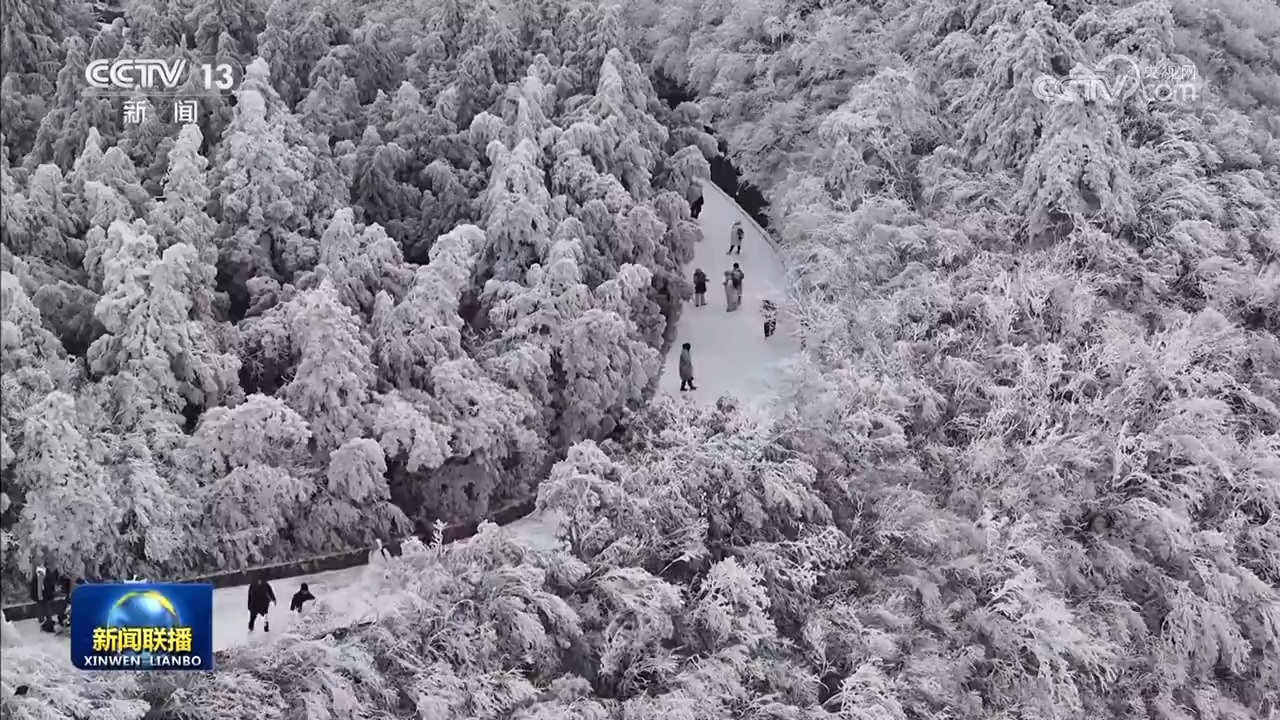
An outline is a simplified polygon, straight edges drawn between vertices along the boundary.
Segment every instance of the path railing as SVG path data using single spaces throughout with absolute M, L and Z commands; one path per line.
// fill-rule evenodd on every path
M 247 585 L 259 579 L 272 581 L 341 570 L 367 565 L 370 554 L 374 548 L 368 547 L 287 562 L 185 578 L 176 582 L 211 583 L 216 588 L 236 587 Z M 488 521 L 500 525 L 507 525 L 533 514 L 536 500 L 529 500 L 502 508 L 494 513 Z M 445 526 L 442 541 L 446 544 L 469 538 L 477 534 L 480 521 L 466 523 L 456 523 Z M 32 602 L 3 606 L 3 614 L 12 623 L 37 617 L 37 604 Z M 65 608 L 67 599 L 61 596 L 50 603 L 52 614 L 60 614 Z M 394 554 L 398 554 L 398 547 L 388 549 Z
M 742 216 L 746 218 L 755 229 L 766 241 L 774 252 L 785 265 L 785 255 L 769 232 L 761 226 L 757 220 L 739 204 L 737 200 L 712 180 L 702 180 L 704 194 L 710 188 L 736 207 Z

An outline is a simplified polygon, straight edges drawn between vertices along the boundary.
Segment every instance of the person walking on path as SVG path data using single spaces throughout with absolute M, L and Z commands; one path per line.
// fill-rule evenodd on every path
M 723 284 L 725 289 L 726 303 L 726 312 L 732 312 L 737 308 L 736 301 L 737 297 L 734 290 L 732 272 L 731 270 L 726 270 L 724 274 L 724 280 Z
M 681 352 L 679 360 L 679 373 L 681 381 L 680 391 L 694 390 L 697 389 L 694 383 L 693 367 L 691 353 L 691 343 L 684 343 Z
M 54 624 L 52 614 L 52 606 L 57 583 L 55 574 L 42 565 L 36 568 L 30 582 L 30 596 L 36 607 L 40 631 L 54 633 Z
M 290 610 L 296 612 L 301 612 L 304 604 L 306 602 L 315 600 L 315 596 L 310 592 L 307 583 L 302 583 L 299 590 L 292 596 Z
M 740 221 L 734 223 L 731 229 L 731 241 L 729 250 L 727 254 L 736 254 L 741 255 L 743 239 L 744 239 L 744 230 Z
M 734 263 L 733 267 L 729 273 L 729 281 L 732 298 L 732 306 L 731 310 L 736 310 L 741 303 L 743 294 L 743 283 L 745 275 L 740 267 L 739 263 Z
M 56 617 L 57 624 L 62 627 L 69 627 L 70 620 L 71 596 L 75 585 L 78 584 L 78 579 L 74 584 L 71 577 L 59 574 L 55 576 L 58 583 L 58 591 L 64 599 L 61 610 Z
M 764 338 L 769 338 L 773 335 L 776 329 L 777 317 L 777 308 L 775 304 L 772 300 L 767 299 L 763 301 L 764 324 Z
M 260 616 L 264 618 L 263 628 L 264 632 L 269 632 L 269 623 L 267 616 L 270 605 L 277 602 L 276 597 L 272 589 L 265 579 L 260 578 L 250 585 L 248 591 L 249 630 L 254 631 L 256 618 Z
M 707 305 L 705 296 L 707 289 L 707 276 L 703 270 L 701 268 L 696 269 L 693 277 L 694 285 L 694 301 L 695 307 L 699 307 Z

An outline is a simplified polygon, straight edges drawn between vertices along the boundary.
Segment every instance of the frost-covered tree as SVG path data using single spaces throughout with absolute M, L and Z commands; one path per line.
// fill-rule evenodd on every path
M 1084 223 L 1086 218 L 1103 227 L 1114 230 L 1134 223 L 1135 209 L 1131 196 L 1127 152 L 1122 146 L 1121 131 L 1103 117 L 1102 109 L 1091 103 L 1059 103 L 1052 108 L 1045 119 L 1040 144 L 1028 159 L 1019 199 L 1028 216 L 1028 236 L 1034 243 L 1045 244 L 1054 242 L 1053 235 L 1068 235 L 1077 223 Z
M 218 261 L 218 250 L 216 239 L 217 224 L 205 211 L 211 195 L 207 182 L 208 161 L 199 152 L 203 138 L 197 125 L 183 126 L 168 156 L 168 169 L 163 182 L 164 197 L 152 210 L 147 218 L 150 231 L 163 250 L 175 243 L 182 243 L 198 250 L 203 266 L 216 269 Z M 217 292 L 211 278 L 193 289 L 193 311 L 199 320 L 225 316 L 225 294 Z
M 458 32 L 457 48 L 480 48 L 486 51 L 488 60 L 498 82 L 503 83 L 512 80 L 519 65 L 519 49 L 516 45 L 516 39 L 504 16 L 497 6 L 489 0 L 475 0 L 471 5 L 470 11 Z
M 305 518 L 294 531 L 299 541 L 308 548 L 367 547 L 377 540 L 402 537 L 411 528 L 403 512 L 391 502 L 386 460 L 383 450 L 376 441 L 364 438 L 353 438 L 345 442 L 329 456 L 329 463 L 317 499 L 313 500 Z
M 47 101 L 55 87 L 55 80 L 63 61 L 63 45 L 70 46 L 90 26 L 89 15 L 82 3 L 59 1 L 51 3 L 14 2 L 5 9 L 3 24 L 4 43 L 0 46 L 0 76 L 5 79 L 4 95 L 10 100 L 5 104 L 4 123 L 10 147 L 24 155 L 30 150 L 35 131 L 45 113 L 52 109 Z
M 144 107 L 141 122 L 127 124 L 117 137 L 117 147 L 127 154 L 135 168 L 141 185 L 153 193 L 159 189 L 159 181 L 162 176 L 168 148 L 172 145 L 170 120 L 173 110 L 173 103 L 166 98 L 149 99 L 140 91 L 136 91 L 131 99 Z M 156 51 L 153 56 L 166 60 L 184 58 L 184 54 Z M 143 51 L 148 52 L 149 48 L 144 47 Z
M 314 491 L 314 483 L 303 475 L 311 433 L 305 421 L 280 400 L 254 394 L 233 409 L 216 408 L 204 414 L 194 434 L 190 448 L 191 461 L 199 471 L 200 488 L 194 500 L 198 525 L 192 530 L 207 541 L 194 551 L 198 556 L 228 566 L 241 566 L 270 556 L 274 548 L 287 542 L 281 535 L 293 520 L 302 520 L 306 504 Z
M 264 10 L 259 4 L 242 0 L 197 0 L 191 6 L 185 18 L 185 24 L 194 30 L 193 38 L 197 49 L 206 56 L 251 57 L 256 54 L 258 35 L 265 25 Z
M 186 125 L 179 131 L 178 138 L 168 156 L 169 165 L 164 181 L 164 192 L 162 201 L 158 203 L 148 219 L 156 235 L 162 235 L 171 242 L 184 242 L 193 246 L 210 244 L 215 227 L 204 211 L 211 195 L 207 180 L 208 161 L 199 151 L 204 138 L 197 125 Z
M 26 247 L 18 246 L 19 251 L 32 256 L 69 264 L 75 262 L 81 249 L 75 239 L 76 222 L 71 212 L 70 199 L 64 189 L 64 176 L 55 166 L 47 164 L 34 169 L 26 189 L 25 214 L 31 224 L 19 235 L 29 243 Z
M 580 243 L 562 240 L 549 250 L 546 267 L 536 263 L 528 272 L 527 285 L 491 280 L 484 291 L 491 325 L 502 333 L 508 352 L 493 362 L 515 383 L 543 400 L 555 413 L 555 434 L 563 443 L 572 443 L 603 427 L 607 432 L 630 404 L 638 403 L 660 369 L 660 354 L 638 338 L 632 315 L 632 301 L 642 301 L 649 288 L 650 272 L 641 267 L 625 266 L 619 279 L 599 286 L 594 294 L 583 282 L 577 265 L 582 253 Z
M 666 143 L 668 132 L 649 112 L 649 99 L 652 95 L 652 89 L 638 65 L 626 59 L 616 48 L 609 50 L 602 60 L 599 83 L 595 95 L 585 109 L 601 132 L 600 161 L 616 176 L 633 195 L 641 199 L 648 194 L 656 159 L 656 150 Z
M 376 434 L 385 450 L 410 473 L 441 468 L 446 459 L 473 465 L 476 476 L 462 480 L 457 472 L 440 485 L 441 498 L 433 487 L 427 490 L 434 504 L 445 516 L 465 515 L 467 507 L 486 507 L 499 479 L 494 475 L 519 458 L 535 467 L 544 451 L 534 430 L 538 411 L 533 399 L 495 380 L 465 352 L 462 341 L 463 319 L 458 315 L 461 298 L 485 241 L 485 233 L 475 226 L 462 226 L 434 243 L 431 263 L 421 269 L 403 300 L 394 304 L 389 295 L 380 295 L 373 322 L 377 339 L 376 353 L 381 374 L 399 390 L 385 398 L 375 421 Z
M 162 452 L 152 452 L 144 435 L 134 435 L 121 444 L 118 454 L 103 465 L 112 486 L 122 489 L 116 495 L 120 516 L 120 551 L 111 555 L 108 567 L 112 577 L 129 577 L 136 573 L 148 577 L 165 576 L 177 569 L 186 569 L 191 558 L 192 502 L 181 480 L 172 483 L 173 466 Z
M 373 127 L 368 127 L 365 131 L 357 150 L 354 167 L 352 202 L 361 212 L 363 222 L 380 225 L 387 229 L 388 234 L 399 240 L 409 237 L 417 225 L 417 213 L 420 202 L 420 193 L 416 188 L 401 181 L 400 177 L 411 157 L 406 150 L 393 142 L 385 143 Z
M 268 5 L 264 18 L 264 27 L 257 39 L 258 53 L 270 67 L 272 85 L 288 108 L 293 109 L 304 96 L 303 90 L 309 83 L 310 67 L 321 57 L 307 52 L 308 48 L 314 54 L 316 39 L 326 47 L 331 33 L 321 25 L 322 31 L 318 38 L 313 34 L 318 26 L 309 21 L 318 14 L 320 9 L 316 4 L 274 1 Z
M 15 501 L 23 496 L 21 488 L 12 484 L 10 472 L 24 443 L 24 428 L 30 415 L 54 391 L 66 389 L 71 379 L 71 369 L 58 338 L 43 326 L 39 312 L 25 292 L 16 276 L 6 272 L 0 275 L 0 340 L 3 350 L 0 360 L 0 386 L 3 390 L 4 401 L 0 406 L 0 467 L 4 469 L 4 483 L 0 490 L 1 517 Z M 7 517 L 3 529 L 7 538 L 15 540 L 9 533 L 12 524 Z
M 248 65 L 233 116 L 215 160 L 217 170 L 211 183 L 216 189 L 225 239 L 221 240 L 223 270 L 234 279 L 232 299 L 246 305 L 248 293 L 244 285 L 252 276 L 262 275 L 288 281 L 298 272 L 311 269 L 317 259 L 318 247 L 313 233 L 320 217 L 326 219 L 345 202 L 343 197 L 325 197 L 328 183 L 333 179 L 322 152 L 308 144 L 309 139 L 269 84 L 269 70 L 260 59 Z
M 376 338 L 375 353 L 382 376 L 399 388 L 429 389 L 430 372 L 437 364 L 463 356 L 462 337 L 463 319 L 458 315 L 462 295 L 468 288 L 481 249 L 485 242 L 485 233 L 476 226 L 465 225 L 436 240 L 432 247 L 430 262 L 418 270 L 408 291 L 400 302 L 388 295 L 379 295 L 373 321 L 373 330 Z
M 368 406 L 375 369 L 360 323 L 350 308 L 343 304 L 341 297 L 331 281 L 324 279 L 318 287 L 299 296 L 295 301 L 292 332 L 301 357 L 292 381 L 281 390 L 290 406 L 308 421 L 317 450 L 323 453 L 331 452 L 347 441 L 362 437 L 368 425 Z
M 387 121 L 381 130 L 382 136 L 399 146 L 409 154 L 404 170 L 408 173 L 420 173 L 431 158 L 430 148 L 433 140 L 433 120 L 423 99 L 421 91 L 410 82 L 406 81 L 401 83 L 392 97 Z
M 93 179 L 102 183 L 113 190 L 128 202 L 134 217 L 145 217 L 153 201 L 151 196 L 143 186 L 133 160 L 118 146 L 107 148 L 96 167 Z
M 330 143 L 345 141 L 358 141 L 365 124 L 358 97 L 358 87 L 353 80 L 345 75 L 340 75 L 332 80 L 320 74 L 315 80 L 306 96 L 298 105 L 299 119 L 304 128 L 322 138 L 327 138 Z M 318 66 L 322 71 L 325 66 Z
M 378 293 L 386 292 L 389 298 L 403 297 L 412 281 L 412 270 L 405 266 L 399 245 L 377 225 L 369 225 L 359 234 L 353 220 L 355 215 L 349 208 L 336 213 L 320 239 L 319 263 L 324 269 L 325 275 L 333 284 L 343 303 L 362 317 L 370 317 L 375 310 Z
M 35 136 L 35 146 L 25 161 L 30 165 L 47 162 L 67 170 L 81 149 L 88 134 L 97 131 L 97 126 L 110 127 L 105 121 L 111 119 L 110 103 L 84 92 L 84 69 L 90 58 L 90 49 L 80 37 L 70 37 L 64 43 L 65 58 L 57 77 L 56 87 L 47 112 L 40 121 Z M 105 104 L 107 112 L 102 112 Z
M 141 37 L 144 42 L 149 41 L 157 47 L 171 47 L 181 40 L 186 28 L 181 7 L 176 7 L 169 3 L 158 0 L 141 0 L 136 3 L 130 3 L 124 10 L 124 18 L 131 33 Z
M 486 149 L 494 168 L 484 202 L 485 227 L 489 242 L 486 255 L 495 278 L 505 281 L 518 279 L 548 250 L 552 223 L 548 214 L 551 198 L 544 183 L 537 146 L 531 140 L 525 140 L 509 151 L 499 140 L 493 140 Z
M 159 258 L 154 238 L 118 220 L 107 230 L 113 244 L 103 256 L 104 287 L 112 289 L 100 299 L 94 313 L 107 332 L 88 349 L 91 371 L 100 376 L 127 375 L 128 387 L 143 390 L 145 397 L 118 397 L 119 411 L 123 417 L 136 417 L 148 407 L 177 414 L 190 407 L 202 409 L 216 406 L 227 400 L 234 401 L 241 394 L 238 379 L 239 359 L 220 350 L 217 339 L 204 322 L 191 317 L 193 298 L 210 292 L 215 272 L 193 247 L 180 243 L 169 247 Z
M 472 224 L 476 219 L 473 214 L 473 208 L 476 203 L 465 183 L 467 178 L 449 163 L 442 160 L 435 160 L 428 164 L 422 172 L 425 186 L 420 206 L 421 228 L 432 238 L 445 234 L 459 224 Z M 428 259 L 430 248 L 429 243 L 412 241 L 406 244 L 405 257 L 412 261 L 423 261 Z
M 13 533 L 17 537 L 21 564 L 28 568 L 40 563 L 75 573 L 94 574 L 101 568 L 102 548 L 115 545 L 121 513 L 105 469 L 99 461 L 91 438 L 77 426 L 77 415 L 74 397 L 55 390 L 29 408 L 22 430 L 23 442 L 14 459 L 14 484 L 22 493 L 21 514 Z

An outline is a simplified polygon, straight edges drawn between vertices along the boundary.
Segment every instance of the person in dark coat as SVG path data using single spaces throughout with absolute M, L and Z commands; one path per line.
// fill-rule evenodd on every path
M 85 583 L 84 577 L 77 577 L 73 583 L 68 579 L 63 582 L 66 588 L 66 602 L 63 612 L 59 618 L 59 622 L 66 626 L 70 627 L 73 594 L 75 590 Z
M 706 306 L 706 300 L 705 295 L 707 291 L 707 276 L 701 268 L 695 270 L 693 278 L 694 284 L 694 299 L 695 307 Z
M 57 616 L 57 621 L 58 625 L 65 627 L 69 626 L 69 622 L 71 603 L 71 597 L 73 589 L 73 580 L 68 576 L 63 576 L 59 575 L 59 595 L 65 599 L 61 610 Z M 78 578 L 75 584 L 79 584 Z
M 701 195 L 693 201 L 690 206 L 692 218 L 697 219 L 699 216 L 704 204 L 704 197 Z
M 697 389 L 694 383 L 693 369 L 690 343 L 684 343 L 682 349 L 679 360 L 679 371 L 681 382 L 680 390 L 682 391 Z
M 302 583 L 299 590 L 293 596 L 291 602 L 290 610 L 296 612 L 301 612 L 305 602 L 315 600 L 314 596 L 309 590 L 307 583 Z
M 36 611 L 40 629 L 45 632 L 54 632 L 54 622 L 52 616 L 52 606 L 57 588 L 57 581 L 56 574 L 43 566 L 38 566 L 31 579 L 29 588 L 31 599 L 36 606 Z
M 254 631 L 256 618 L 261 615 L 264 619 L 263 630 L 269 633 L 269 623 L 267 616 L 270 605 L 277 602 L 276 597 L 272 589 L 264 579 L 258 579 L 249 586 L 248 593 L 249 630 Z

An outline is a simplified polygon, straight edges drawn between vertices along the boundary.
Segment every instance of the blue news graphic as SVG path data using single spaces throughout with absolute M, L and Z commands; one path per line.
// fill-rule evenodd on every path
M 163 583 L 134 583 L 87 584 L 76 587 L 71 595 L 71 652 L 73 664 L 83 670 L 213 670 L 213 586 L 208 584 Z

